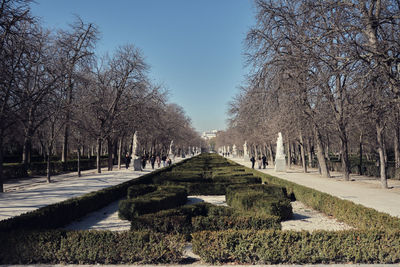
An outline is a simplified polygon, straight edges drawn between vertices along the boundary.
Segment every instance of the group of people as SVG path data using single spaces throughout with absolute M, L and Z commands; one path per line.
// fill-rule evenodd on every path
M 266 167 L 268 164 L 267 159 L 265 155 L 262 155 L 262 158 L 260 155 L 258 158 L 258 169 L 261 169 L 263 166 L 263 169 L 266 169 Z M 252 157 L 251 156 L 250 160 L 252 163 L 252 168 L 254 169 L 255 164 L 256 160 L 253 154 Z
M 159 156 L 161 155 L 155 155 L 149 156 L 149 154 L 146 154 L 141 157 L 142 170 L 143 168 L 144 170 L 148 161 L 154 171 L 155 165 L 156 163 L 157 165 L 157 167 L 160 168 L 162 162 L 163 167 L 169 166 L 172 164 L 172 160 L 169 156 L 168 158 L 166 155 Z M 128 169 L 131 161 L 131 157 L 129 153 L 126 153 L 125 157 L 125 161 L 126 169 Z

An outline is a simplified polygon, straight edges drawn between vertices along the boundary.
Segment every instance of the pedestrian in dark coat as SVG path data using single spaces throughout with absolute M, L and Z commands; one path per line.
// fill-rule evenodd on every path
M 265 155 L 262 156 L 263 169 L 266 169 L 266 165 L 268 165 L 267 159 Z
M 250 159 L 250 160 L 252 163 L 252 169 L 254 169 L 255 162 L 255 158 L 253 155 Z
M 154 171 L 154 167 L 156 159 L 155 155 L 152 155 L 150 159 L 151 166 Z
M 131 157 L 130 157 L 129 153 L 126 153 L 125 160 L 126 165 L 126 169 L 128 169 L 131 161 Z

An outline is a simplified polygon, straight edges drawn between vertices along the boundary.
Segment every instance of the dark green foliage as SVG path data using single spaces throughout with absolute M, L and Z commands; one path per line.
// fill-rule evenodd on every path
M 160 186 L 156 191 L 143 195 L 139 198 L 135 198 L 123 200 L 119 202 L 119 218 L 132 221 L 137 216 L 149 213 L 153 213 L 161 210 L 173 208 L 185 204 L 187 201 L 187 195 L 186 191 L 184 187 L 176 186 Z
M 292 209 L 289 198 L 287 198 L 286 189 L 282 187 L 269 185 L 257 184 L 255 185 L 250 185 L 246 186 L 240 185 L 235 185 L 228 187 L 226 196 L 227 202 L 231 207 L 244 211 L 251 211 L 260 214 L 267 214 L 277 216 L 282 220 L 286 220 L 292 218 Z
M 204 231 L 204 230 L 217 231 L 230 229 L 239 230 L 258 230 L 277 229 L 281 229 L 280 218 L 276 216 L 264 215 L 246 214 L 248 215 L 239 215 L 239 213 L 235 213 L 228 216 L 201 216 L 193 217 L 192 220 L 193 232 Z
M 130 186 L 128 189 L 127 197 L 128 199 L 133 198 L 135 198 L 139 196 L 153 192 L 157 190 L 157 186 L 153 185 L 143 184 L 137 184 L 139 185 Z
M 169 235 L 145 232 L 133 232 L 87 231 L 47 231 L 43 232 L 9 232 L 0 234 L 0 264 L 57 264 L 61 263 L 68 264 L 112 264 L 137 263 L 141 264 L 162 263 L 178 263 L 182 257 L 184 242 L 183 236 L 179 235 Z
M 194 253 L 200 255 L 201 259 L 207 263 L 218 264 L 227 263 L 231 262 L 237 264 L 314 264 L 323 263 L 327 264 L 332 263 L 400 263 L 400 232 L 382 232 L 373 230 L 369 231 L 341 231 L 335 232 L 329 231 L 303 232 L 287 231 L 243 231 L 229 230 L 216 232 L 208 231 L 194 233 L 192 241 Z

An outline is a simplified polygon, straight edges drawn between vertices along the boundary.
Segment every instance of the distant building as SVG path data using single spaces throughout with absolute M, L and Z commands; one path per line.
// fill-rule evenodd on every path
M 219 130 L 213 130 L 211 131 L 203 132 L 201 137 L 206 140 L 208 140 L 212 138 L 215 138 L 218 131 Z

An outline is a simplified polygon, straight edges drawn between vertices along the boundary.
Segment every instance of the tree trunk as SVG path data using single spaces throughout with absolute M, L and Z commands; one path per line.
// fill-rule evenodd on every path
M 26 168 L 27 168 L 30 163 L 31 159 L 31 138 L 30 136 L 26 136 L 24 137 L 23 150 L 22 161 L 24 164 Z
M 2 193 L 4 192 L 4 188 L 3 169 L 3 152 L 4 154 L 3 147 L 3 132 L 0 132 L 0 193 Z
M 289 137 L 287 137 L 287 145 L 286 143 L 287 151 L 287 165 L 290 170 L 291 166 L 291 147 Z
M 325 157 L 324 149 L 321 138 L 321 135 L 317 129 L 315 131 L 315 139 L 317 147 L 317 157 L 320 170 L 323 177 L 330 178 L 330 174 L 329 171 Z
M 395 163 L 395 169 L 400 168 L 400 115 L 398 114 L 397 114 L 395 123 L 394 128 L 395 132 L 394 139 L 394 145 Z M 400 109 L 398 106 L 398 112 L 400 112 L 399 109 Z
M 68 148 L 69 130 L 69 112 L 68 110 L 66 117 L 66 121 L 64 133 L 63 142 L 62 151 L 61 160 L 62 162 L 66 162 L 67 161 L 68 153 Z
M 268 146 L 268 150 L 270 155 L 271 165 L 274 165 L 274 157 L 275 159 L 272 145 L 271 141 Z
M 121 167 L 122 151 L 122 138 L 119 138 L 118 143 L 118 168 L 120 171 Z
M 307 167 L 305 153 L 304 146 L 304 142 L 302 133 L 301 130 L 299 135 L 300 145 L 300 149 L 302 164 L 303 169 L 304 173 L 307 173 Z
M 378 150 L 380 162 L 380 170 L 381 186 L 386 189 L 388 188 L 386 172 L 386 165 L 384 149 L 384 139 L 383 134 L 384 126 L 380 124 L 382 123 L 380 121 L 376 122 L 377 139 L 378 145 Z
M 47 148 L 47 178 L 46 176 L 47 183 L 51 183 L 51 148 L 49 145 Z
M 339 129 L 340 133 L 341 147 L 341 161 L 342 165 L 343 177 L 345 180 L 345 181 L 349 181 L 350 179 L 350 166 L 348 154 L 348 140 L 346 130 L 344 125 L 342 124 L 341 123 Z
M 97 154 L 96 159 L 97 169 L 97 173 L 101 173 L 101 156 L 102 146 L 102 142 L 101 138 L 98 138 L 97 141 Z
M 108 153 L 108 171 L 112 171 L 113 169 L 113 143 L 111 138 L 107 138 L 107 143 L 108 149 L 107 147 Z
M 307 142 L 308 158 L 308 167 L 311 168 L 313 167 L 313 151 L 310 138 L 307 138 Z
M 359 142 L 359 161 L 358 170 L 360 175 L 363 175 L 363 171 L 362 167 L 363 161 L 363 132 L 360 133 Z
M 81 153 L 80 146 L 78 146 L 77 153 L 78 160 L 77 161 L 77 165 L 78 177 L 81 177 L 81 173 L 80 162 Z

